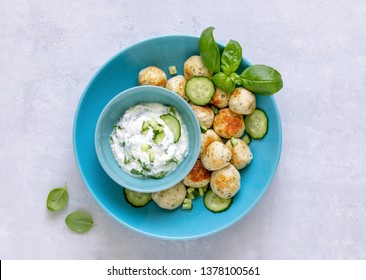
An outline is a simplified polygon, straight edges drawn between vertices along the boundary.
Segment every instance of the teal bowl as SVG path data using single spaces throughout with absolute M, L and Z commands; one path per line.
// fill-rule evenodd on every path
M 98 159 L 105 172 L 119 185 L 132 190 L 140 192 L 158 192 L 170 188 L 183 180 L 193 167 L 198 157 L 200 148 L 201 136 L 200 127 L 196 117 L 192 109 L 186 101 L 178 95 L 173 92 L 161 87 L 153 86 L 139 86 L 125 90 L 113 98 L 104 108 L 98 119 L 95 131 L 95 148 Z M 133 176 L 122 170 L 117 163 L 113 156 L 109 142 L 109 138 L 114 126 L 127 109 L 142 103 L 158 103 L 169 106 L 174 106 L 181 117 L 183 122 L 187 128 L 189 145 L 187 155 L 179 166 L 172 172 L 163 178 L 159 179 L 147 178 Z
M 104 170 L 98 159 L 95 147 L 95 130 L 98 119 L 105 106 L 116 96 L 124 90 L 137 86 L 138 71 L 150 65 L 154 65 L 162 69 L 168 74 L 168 66 L 175 65 L 179 74 L 183 74 L 183 62 L 191 56 L 199 54 L 198 45 L 199 41 L 198 37 L 183 35 L 170 35 L 146 40 L 133 45 L 118 53 L 103 65 L 90 81 L 81 97 L 75 115 L 73 135 L 74 154 L 80 173 L 87 188 L 101 207 L 117 221 L 128 228 L 145 235 L 162 239 L 177 240 L 183 240 L 201 238 L 221 231 L 233 225 L 248 214 L 263 196 L 268 188 L 275 174 L 280 158 L 282 142 L 282 134 L 280 116 L 273 96 L 257 96 L 257 106 L 265 111 L 269 119 L 269 125 L 267 135 L 261 140 L 253 140 L 250 146 L 254 157 L 249 166 L 241 170 L 241 190 L 235 195 L 232 205 L 227 211 L 220 213 L 213 213 L 206 209 L 201 197 L 193 200 L 193 209 L 189 211 L 178 208 L 172 211 L 161 209 L 153 201 L 141 208 L 134 208 L 126 202 L 123 193 L 123 188 L 112 179 Z M 239 72 L 250 65 L 249 61 L 242 59 Z M 237 228 L 236 232 L 245 236 L 246 228 Z

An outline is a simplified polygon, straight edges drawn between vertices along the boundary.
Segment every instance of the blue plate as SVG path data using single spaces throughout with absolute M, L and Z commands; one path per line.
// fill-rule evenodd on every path
M 161 209 L 151 202 L 144 208 L 132 208 L 125 200 L 121 187 L 112 180 L 104 171 L 98 161 L 94 145 L 94 136 L 97 120 L 104 107 L 116 95 L 126 89 L 137 85 L 138 72 L 147 66 L 154 65 L 164 70 L 169 78 L 168 67 L 172 65 L 176 66 L 179 74 L 183 74 L 183 62 L 192 55 L 197 55 L 199 38 L 185 35 L 172 35 L 145 40 L 122 51 L 107 62 L 94 76 L 85 90 L 80 100 L 75 116 L 73 136 L 74 153 L 80 172 L 87 187 L 102 208 L 122 224 L 138 232 L 151 236 L 166 239 L 190 239 L 202 237 L 215 233 L 232 225 L 246 215 L 260 199 L 269 185 L 277 168 L 281 151 L 282 137 L 280 117 L 274 98 L 265 96 L 257 96 L 257 107 L 262 109 L 267 113 L 269 120 L 269 131 L 263 140 L 253 140 L 250 146 L 254 157 L 250 165 L 241 171 L 241 189 L 235 197 L 232 206 L 226 211 L 222 213 L 213 213 L 206 209 L 201 198 L 195 199 L 192 211 L 178 209 L 171 211 Z M 243 59 L 239 71 L 251 64 Z

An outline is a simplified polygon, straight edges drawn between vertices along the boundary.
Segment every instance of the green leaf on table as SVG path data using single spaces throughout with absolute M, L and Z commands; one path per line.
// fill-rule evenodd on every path
M 70 229 L 75 232 L 80 233 L 84 233 L 90 230 L 93 225 L 94 225 L 93 220 L 91 216 L 88 212 L 84 211 L 75 211 L 67 216 L 65 220 L 65 222 Z
M 68 194 L 66 182 L 64 188 L 56 188 L 50 191 L 49 195 L 48 193 L 47 201 L 46 205 L 48 210 L 53 212 L 56 211 L 62 210 L 66 205 L 68 201 Z

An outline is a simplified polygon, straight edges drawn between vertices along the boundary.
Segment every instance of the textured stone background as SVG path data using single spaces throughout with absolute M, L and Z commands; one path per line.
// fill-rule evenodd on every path
M 366 43 L 366 2 L 361 0 L 275 1 L 119 1 L 115 0 L 45 1 L 0 0 L 0 154 L 1 158 L 0 179 L 0 259 L 346 259 L 366 259 L 366 254 Z M 163 241 L 143 236 L 122 226 L 105 213 L 95 202 L 84 185 L 75 162 L 72 149 L 72 132 L 74 113 L 83 90 L 92 76 L 103 63 L 117 52 L 131 44 L 150 37 L 168 34 L 198 34 L 209 25 L 216 26 L 215 38 L 224 43 L 233 38 L 242 43 L 244 56 L 254 63 L 264 63 L 279 69 L 283 76 L 285 88 L 275 96 L 283 123 L 283 152 L 277 173 L 267 193 L 250 214 L 230 228 L 213 236 L 193 241 Z M 65 213 L 78 208 L 89 209 L 98 225 L 85 235 L 72 234 L 63 223 Z M 45 200 L 50 189 L 61 185 L 66 181 L 69 187 L 70 201 L 65 212 L 50 214 L 45 208 Z

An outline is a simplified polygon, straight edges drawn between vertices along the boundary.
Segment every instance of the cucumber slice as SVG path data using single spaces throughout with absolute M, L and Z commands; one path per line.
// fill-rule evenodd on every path
M 245 123 L 245 129 L 246 133 L 254 139 L 261 139 L 267 134 L 268 128 L 268 118 L 265 112 L 259 109 L 255 109 L 254 112 L 249 115 L 246 116 L 244 121 Z
M 209 190 L 205 193 L 204 198 L 204 204 L 207 209 L 215 213 L 219 213 L 225 211 L 231 206 L 233 199 L 234 198 L 229 198 L 225 199 L 218 196 L 211 190 Z
M 148 203 L 151 199 L 151 194 L 149 193 L 143 193 L 134 191 L 124 188 L 124 194 L 127 202 L 134 207 L 138 208 L 147 205 Z
M 204 105 L 208 104 L 213 96 L 215 91 L 215 87 L 213 83 L 209 78 L 202 76 L 196 76 L 191 78 L 186 82 L 185 91 L 186 89 L 186 94 L 188 97 L 194 104 L 199 105 Z
M 174 137 L 174 143 L 178 142 L 180 138 L 181 134 L 181 128 L 180 123 L 176 117 L 170 114 L 163 114 L 165 115 L 161 115 L 160 117 L 165 123 L 172 132 Z

